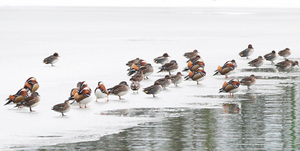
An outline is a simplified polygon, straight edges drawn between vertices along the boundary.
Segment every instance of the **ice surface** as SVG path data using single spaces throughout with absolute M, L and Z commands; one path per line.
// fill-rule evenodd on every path
M 77 6 L 84 7 L 89 6 L 96 7 L 94 6 L 109 7 L 256 7 L 254 8 L 260 7 L 269 8 L 267 7 L 277 8 L 281 8 L 285 7 L 292 8 L 300 8 L 300 3 L 296 0 L 112 0 L 114 1 L 108 0 L 75 0 L 77 1 L 69 0 L 28 0 L 24 1 L 16 0 L 0 0 L 0 6 L 11 6 L 15 7 L 16 6 Z
M 41 96 L 41 103 L 34 108 L 35 112 L 30 113 L 28 108 L 17 109 L 12 105 L 2 106 L 0 110 L 1 129 L 0 130 L 0 149 L 15 148 L 33 148 L 37 146 L 80 141 L 94 140 L 104 135 L 118 132 L 125 128 L 134 126 L 144 122 L 157 119 L 144 117 L 123 117 L 100 115 L 104 111 L 117 109 L 140 108 L 153 108 L 176 107 L 203 108 L 221 107 L 220 102 L 229 101 L 227 94 L 218 94 L 218 90 L 226 79 L 222 76 L 212 76 L 217 67 L 232 59 L 237 59 L 238 69 L 229 77 L 239 77 L 248 76 L 251 72 L 238 72 L 244 69 L 254 69 L 246 65 L 250 60 L 274 50 L 278 51 L 288 47 L 292 50 L 291 58 L 300 58 L 299 41 L 300 37 L 299 22 L 300 11 L 296 9 L 280 9 L 236 8 L 232 9 L 224 8 L 73 8 L 69 7 L 55 8 L 9 8 L 1 7 L 0 12 L 0 53 L 0 65 L 2 84 L 0 95 L 3 104 L 8 96 L 17 92 L 24 84 L 26 79 L 32 76 L 36 77 L 40 85 L 38 92 Z M 152 64 L 155 69 L 154 74 L 148 77 L 151 79 L 140 82 L 142 88 L 152 85 L 156 79 L 163 77 L 167 73 L 157 73 L 159 65 L 153 64 L 153 58 L 161 55 L 166 52 L 179 63 L 179 72 L 186 66 L 186 59 L 182 55 L 197 48 L 206 65 L 207 78 L 198 85 L 192 81 L 185 81 L 176 88 L 173 84 L 166 90 L 157 95 L 157 99 L 145 94 L 140 90 L 138 94 L 130 93 L 124 96 L 125 100 L 118 100 L 118 96 L 110 96 L 110 102 L 104 102 L 107 100 L 91 101 L 86 109 L 79 109 L 77 105 L 73 105 L 71 110 L 64 118 L 58 113 L 51 110 L 53 105 L 64 102 L 69 96 L 71 89 L 75 87 L 78 81 L 86 81 L 93 91 L 97 85 L 98 81 L 103 81 L 107 88 L 111 87 L 122 81 L 130 83 L 125 64 L 129 60 L 139 57 Z M 54 67 L 42 63 L 43 59 L 57 51 L 61 57 Z M 251 43 L 255 50 L 249 60 L 239 57 L 238 53 Z M 286 72 L 259 72 L 257 76 L 287 76 Z M 201 97 L 208 95 L 225 95 L 225 99 L 213 100 Z M 261 68 L 275 68 L 268 61 Z M 264 80 L 258 81 L 257 85 L 263 86 Z M 246 87 L 241 87 L 240 95 Z M 272 92 L 272 88 L 266 88 Z

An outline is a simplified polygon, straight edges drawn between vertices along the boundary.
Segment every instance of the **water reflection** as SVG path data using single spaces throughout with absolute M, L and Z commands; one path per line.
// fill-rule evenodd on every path
M 257 72 L 257 82 L 252 90 L 242 89 L 236 94 L 234 99 L 228 97 L 228 95 L 194 95 L 185 97 L 195 99 L 195 101 L 186 104 L 192 106 L 206 106 L 209 108 L 137 108 L 113 110 L 102 112 L 101 116 L 141 117 L 152 118 L 161 118 L 162 120 L 142 124 L 138 126 L 126 129 L 120 133 L 104 136 L 95 141 L 72 143 L 41 147 L 39 150 L 112 150 L 116 151 L 139 150 L 205 150 L 236 151 L 245 150 L 300 150 L 300 110 L 297 109 L 300 105 L 300 86 L 299 69 L 296 68 L 290 71 L 289 74 L 281 73 L 271 74 L 277 72 L 275 68 L 252 68 L 250 69 L 241 69 L 241 72 Z M 272 73 L 268 74 L 259 75 L 261 73 Z
M 129 109 L 122 109 L 114 110 L 110 110 L 100 113 L 102 115 L 113 115 L 118 116 L 135 117 L 156 117 L 160 115 L 161 113 L 161 109 L 155 108 L 133 108 Z
M 223 106 L 223 113 L 228 114 L 240 114 L 241 112 L 241 105 L 239 104 L 224 103 L 222 106 Z
M 136 127 L 126 129 L 122 132 L 115 134 L 102 137 L 96 141 L 74 143 L 43 147 L 39 150 L 45 149 L 50 150 L 64 149 L 73 150 L 143 150 L 219 150 L 223 151 L 246 150 L 300 150 L 300 144 L 299 134 L 300 130 L 299 125 L 300 111 L 296 109 L 300 102 L 299 98 L 300 82 L 299 78 L 283 81 L 278 80 L 276 87 L 269 91 L 263 89 L 274 87 L 272 82 L 261 85 L 262 89 L 250 90 L 244 90 L 243 94 L 237 95 L 237 102 L 226 102 L 227 97 L 209 95 L 205 96 L 193 96 L 193 97 L 213 100 L 214 99 L 224 99 L 225 103 L 221 103 L 219 108 L 196 109 L 190 108 L 175 108 L 163 109 L 153 108 L 131 109 L 116 110 L 103 112 L 102 115 L 115 116 L 144 117 L 150 117 L 165 116 L 162 121 L 156 122 L 145 123 Z

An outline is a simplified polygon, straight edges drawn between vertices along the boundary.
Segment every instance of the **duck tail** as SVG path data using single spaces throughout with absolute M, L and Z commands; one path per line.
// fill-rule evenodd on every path
M 7 105 L 11 103 L 12 102 L 14 102 L 8 98 L 7 99 L 5 99 L 9 101 L 5 104 L 3 105 Z
M 185 80 L 189 80 L 190 78 L 190 76 L 188 75 L 184 77 Z
M 223 88 L 220 88 L 219 91 L 219 93 L 225 92 Z

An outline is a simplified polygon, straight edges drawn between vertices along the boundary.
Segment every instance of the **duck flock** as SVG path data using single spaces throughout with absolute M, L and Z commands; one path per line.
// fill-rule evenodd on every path
M 161 65 L 158 72 L 165 72 L 169 73 L 162 78 L 158 79 L 150 86 L 143 88 L 143 92 L 154 97 L 173 83 L 176 86 L 184 81 L 189 80 L 197 82 L 197 84 L 204 79 L 206 75 L 204 62 L 200 56 L 198 50 L 184 53 L 183 56 L 188 59 L 186 67 L 181 71 L 189 73 L 185 76 L 180 72 L 176 72 L 179 69 L 176 60 L 170 60 L 169 54 L 165 53 L 161 56 L 154 58 L 154 63 Z M 154 72 L 153 66 L 151 64 L 140 58 L 136 58 L 127 62 L 125 66 L 128 66 L 128 76 L 132 76 L 130 78 L 131 83 L 129 86 L 125 80 L 116 85 L 108 89 L 101 80 L 98 82 L 98 86 L 94 89 L 93 94 L 96 98 L 96 102 L 99 99 L 105 99 L 109 102 L 109 96 L 112 95 L 118 96 L 121 101 L 123 96 L 126 95 L 131 90 L 134 92 L 138 92 L 140 88 L 140 84 L 143 80 L 148 79 L 150 75 Z M 25 82 L 24 87 L 20 89 L 17 93 L 9 96 L 6 103 L 3 105 L 15 104 L 15 107 L 29 107 L 31 113 L 32 112 L 32 108 L 38 104 L 40 100 L 38 91 L 39 87 L 36 77 L 30 77 Z M 84 81 L 80 81 L 75 88 L 71 89 L 70 96 L 67 100 L 62 103 L 54 105 L 52 109 L 53 110 L 62 114 L 63 117 L 71 108 L 71 104 L 75 102 L 79 103 L 79 108 L 86 108 L 88 103 L 92 101 L 92 89 L 88 87 L 87 83 Z M 278 70 L 286 71 L 289 70 L 295 66 L 299 66 L 298 61 L 295 61 L 287 59 L 291 54 L 290 48 L 285 48 L 287 49 L 281 50 L 277 54 L 275 50 L 263 56 L 259 56 L 255 59 L 248 62 L 249 66 L 258 68 L 262 66 L 265 60 L 270 61 L 272 65 L 275 65 Z M 240 80 L 235 78 L 228 81 L 225 81 L 219 90 L 219 94 L 223 92 L 228 93 L 232 98 L 234 93 L 238 92 L 240 84 L 248 87 L 248 89 L 256 82 L 256 78 L 253 74 Z M 236 60 L 232 59 L 217 67 L 215 71 L 214 75 L 225 75 L 226 80 L 228 78 L 228 74 L 232 73 L 237 67 Z M 44 59 L 43 62 L 52 66 L 58 61 L 60 56 L 56 52 L 54 54 Z M 247 48 L 240 52 L 239 56 L 248 58 L 254 51 L 254 49 L 250 43 Z M 280 56 L 286 59 L 275 64 L 274 61 Z

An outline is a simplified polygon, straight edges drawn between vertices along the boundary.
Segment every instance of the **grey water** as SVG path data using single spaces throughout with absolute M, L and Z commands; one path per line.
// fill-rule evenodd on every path
M 222 151 L 245 150 L 300 150 L 300 113 L 299 109 L 300 103 L 300 71 L 298 66 L 289 71 L 277 71 L 274 67 L 267 64 L 260 68 L 250 68 L 239 64 L 249 61 L 239 59 L 238 78 L 242 79 L 245 75 L 256 74 L 257 82 L 250 90 L 242 88 L 232 99 L 226 94 L 217 94 L 220 85 L 208 87 L 213 89 L 214 94 L 204 95 L 195 94 L 184 97 L 195 101 L 187 107 L 169 108 L 127 108 L 123 110 L 111 110 L 103 112 L 98 116 L 114 116 L 137 117 L 159 119 L 152 122 L 143 123 L 137 126 L 125 129 L 118 133 L 104 136 L 94 141 L 84 141 L 73 143 L 62 142 L 56 145 L 30 148 L 24 150 L 112 150 L 116 151 L 137 150 L 218 150 Z M 297 48 L 299 36 L 299 10 L 292 10 L 262 9 L 254 10 L 250 9 L 232 10 L 211 8 L 203 9 L 168 9 L 162 8 L 153 10 L 141 8 L 136 9 L 127 8 L 119 12 L 114 7 L 107 10 L 97 9 L 79 11 L 60 8 L 50 11 L 54 21 L 65 23 L 61 30 L 55 25 L 53 31 L 59 33 L 57 37 L 63 39 L 65 33 L 73 38 L 73 32 L 82 33 L 83 40 L 77 45 L 88 45 L 87 41 L 91 39 L 96 41 L 104 34 L 104 39 L 114 37 L 120 38 L 121 40 L 134 42 L 135 49 L 147 47 L 154 50 L 157 43 L 163 47 L 174 45 L 173 51 L 183 50 L 198 47 L 208 51 L 203 51 L 203 56 L 208 66 L 207 72 L 212 72 L 209 64 L 213 64 L 214 60 L 208 50 L 222 50 L 217 53 L 224 53 L 228 50 L 233 51 L 232 48 L 224 49 L 222 47 L 244 42 L 248 45 L 249 39 L 259 47 L 256 54 L 262 55 L 261 51 L 265 49 L 281 48 L 282 45 Z M 48 16 L 41 13 L 41 17 L 37 19 L 20 15 L 19 20 L 33 19 L 50 27 L 49 23 L 42 21 Z M 88 28 L 81 28 L 80 23 L 77 19 L 78 16 L 88 23 L 97 21 L 97 24 Z M 124 26 L 120 23 L 120 19 L 128 25 L 123 28 L 99 30 L 102 24 L 108 27 L 115 25 Z M 3 35 L 12 35 L 13 39 L 19 38 L 9 32 L 16 32 L 15 27 L 8 30 L 3 28 Z M 151 27 L 157 24 L 163 28 L 157 31 Z M 43 36 L 44 29 L 36 28 L 42 32 L 37 32 L 37 36 Z M 205 81 L 221 81 L 226 79 L 214 78 Z M 14 23 L 15 17 L 6 16 L 10 22 Z M 28 32 L 26 31 L 19 34 L 20 40 Z M 39 10 L 28 14 L 38 14 L 45 10 Z M 100 31 L 97 36 L 93 37 L 94 31 Z M 292 60 L 299 60 L 299 56 L 293 56 Z M 213 106 L 203 104 L 212 101 Z M 12 14 L 17 13 L 13 10 L 8 11 Z M 68 45 L 62 40 L 62 46 Z M 93 38 L 86 40 L 84 36 Z M 64 15 L 59 14 L 62 9 Z M 21 150 L 17 147 L 11 149 Z M 170 20 L 166 25 L 166 19 Z M 49 15 L 48 10 L 44 11 Z M 83 11 L 84 16 L 80 16 Z M 75 24 L 78 26 L 68 26 Z M 294 48 L 293 52 L 298 51 Z M 136 33 L 131 35 L 137 29 Z M 197 106 L 206 106 L 201 108 Z M 93 17 L 85 17 L 85 15 Z
M 207 100 L 211 100 L 223 98 L 232 100 L 228 102 L 222 103 L 220 108 L 137 108 L 109 111 L 102 113 L 108 116 L 148 117 L 154 118 L 163 116 L 162 120 L 140 124 L 138 126 L 126 129 L 119 133 L 100 137 L 99 140 L 93 141 L 73 143 L 63 143 L 52 146 L 43 146 L 37 150 L 110 150 L 118 151 L 135 150 L 215 150 L 223 151 L 244 150 L 300 150 L 300 112 L 299 108 L 300 104 L 300 85 L 299 70 L 296 69 L 288 73 L 295 76 L 279 76 L 272 77 L 272 76 L 257 77 L 257 80 L 266 81 L 252 87 L 256 89 L 246 90 L 242 90 L 246 93 L 237 95 L 233 98 L 227 98 L 221 95 L 193 96 L 199 98 L 199 104 L 202 99 Z M 268 70 L 261 70 L 260 72 L 271 72 Z M 247 71 L 243 68 L 242 71 Z M 288 74 L 283 72 L 284 75 Z

